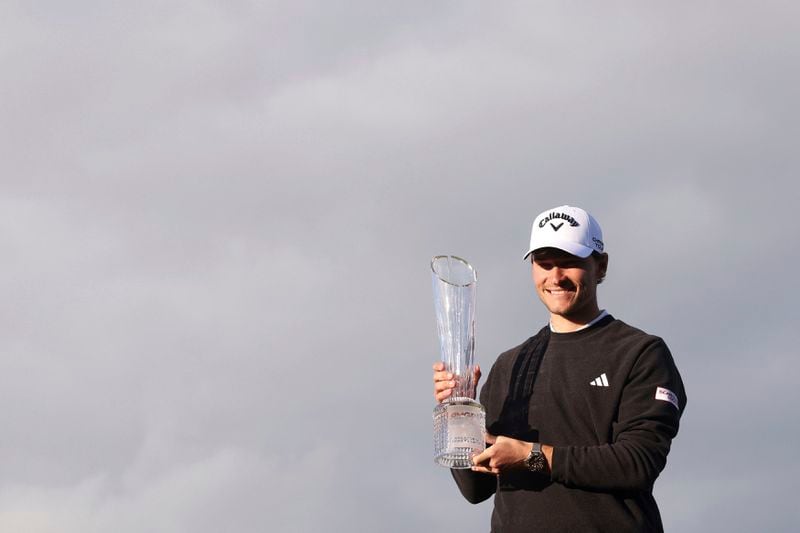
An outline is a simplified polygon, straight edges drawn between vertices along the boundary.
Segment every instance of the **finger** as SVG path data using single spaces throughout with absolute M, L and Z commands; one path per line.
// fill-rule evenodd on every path
M 492 475 L 498 475 L 499 471 L 496 470 L 498 469 L 491 469 L 486 467 L 480 466 L 473 466 L 470 470 L 477 472 Z
M 441 371 L 443 372 L 436 372 L 433 374 L 433 378 L 434 382 L 450 380 L 453 380 L 454 377 L 452 373 Z
M 435 392 L 434 396 L 435 396 L 436 401 L 440 403 L 446 399 L 446 398 L 450 397 L 452 393 L 452 389 L 447 389 L 447 390 L 440 392 Z
M 485 435 L 485 442 L 489 444 L 493 444 L 497 441 L 497 437 L 487 432 Z
M 434 383 L 434 390 L 437 392 L 453 389 L 455 386 L 455 381 L 438 381 Z
M 473 370 L 472 389 L 473 396 L 477 396 L 478 386 L 480 381 L 481 375 L 481 371 L 479 365 L 476 365 Z
M 436 371 L 441 371 L 445 370 L 445 366 L 443 362 L 440 361 L 433 364 L 433 370 Z
M 481 454 L 475 455 L 472 459 L 473 465 L 478 466 L 487 466 L 493 454 L 493 450 L 487 449 L 480 453 Z

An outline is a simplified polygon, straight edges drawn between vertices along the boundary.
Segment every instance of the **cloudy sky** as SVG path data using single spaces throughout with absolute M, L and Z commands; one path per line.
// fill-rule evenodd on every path
M 474 507 L 462 500 L 447 472 L 432 463 L 430 364 L 439 357 L 428 266 L 431 256 L 450 252 L 468 259 L 479 270 L 477 360 L 487 369 L 498 353 L 524 340 L 546 322 L 523 260 L 532 220 L 543 209 L 566 203 L 585 207 L 601 221 L 610 258 L 609 277 L 600 289 L 600 305 L 621 319 L 667 339 L 690 396 L 681 429 L 655 491 L 668 531 L 797 531 L 800 516 L 796 502 L 798 421 L 797 299 L 800 106 L 800 10 L 795 2 L 408 2 L 100 1 L 7 1 L 0 6 L 0 136 L 0 406 L 0 533 L 424 531 L 487 532 L 491 501 Z

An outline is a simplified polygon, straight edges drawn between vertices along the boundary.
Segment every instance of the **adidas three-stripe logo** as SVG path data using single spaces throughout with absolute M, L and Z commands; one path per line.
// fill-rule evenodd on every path
M 603 374 L 592 381 L 590 383 L 591 386 L 608 387 L 609 385 L 606 374 L 604 372 Z

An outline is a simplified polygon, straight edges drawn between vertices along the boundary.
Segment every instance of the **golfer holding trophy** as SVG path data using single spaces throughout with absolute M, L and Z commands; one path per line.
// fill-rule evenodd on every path
M 610 258 L 598 220 L 581 208 L 565 205 L 541 212 L 532 223 L 530 244 L 525 255 L 536 293 L 549 314 L 549 322 L 532 328 L 528 339 L 498 355 L 482 387 L 479 404 L 474 401 L 480 371 L 473 363 L 475 282 L 474 268 L 456 257 L 437 257 L 433 259 L 434 290 L 443 360 L 433 366 L 434 396 L 439 403 L 434 412 L 435 460 L 450 469 L 460 491 L 471 504 L 495 497 L 490 529 L 493 533 L 566 532 L 663 532 L 661 516 L 653 494 L 654 482 L 664 467 L 687 400 L 680 373 L 664 340 L 620 321 L 598 305 L 597 290 L 605 278 Z

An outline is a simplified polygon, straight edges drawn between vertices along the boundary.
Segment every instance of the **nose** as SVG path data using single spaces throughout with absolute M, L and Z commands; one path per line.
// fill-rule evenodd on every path
M 565 287 L 570 285 L 569 279 L 563 268 L 555 266 L 550 270 L 550 279 L 553 284 L 559 287 Z
M 553 266 L 550 272 L 551 277 L 554 283 L 559 284 L 562 282 L 565 277 L 563 270 L 557 266 Z

